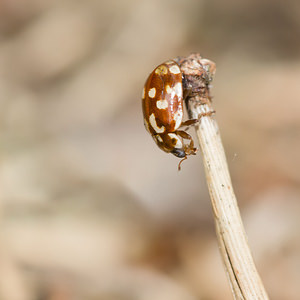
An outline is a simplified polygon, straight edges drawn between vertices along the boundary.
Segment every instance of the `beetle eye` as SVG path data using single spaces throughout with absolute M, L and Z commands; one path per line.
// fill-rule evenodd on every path
M 186 154 L 184 150 L 179 148 L 175 148 L 170 152 L 173 154 L 177 157 L 182 158 L 186 156 Z

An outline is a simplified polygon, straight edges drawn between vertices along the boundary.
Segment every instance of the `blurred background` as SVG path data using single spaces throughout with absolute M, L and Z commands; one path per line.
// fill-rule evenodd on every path
M 177 171 L 178 158 L 160 151 L 144 128 L 140 100 L 144 82 L 154 67 L 168 59 L 197 52 L 217 63 L 217 70 L 212 94 L 235 190 L 256 264 L 270 297 L 274 300 L 300 299 L 300 279 L 300 170 L 300 3 L 296 0 L 251 1 L 143 0 L 0 0 L 0 81 L 1 129 L 0 210 L 0 299 L 7 300 L 194 300 L 232 299 L 229 287 L 218 251 L 211 209 L 200 154 L 183 163 L 182 172 Z

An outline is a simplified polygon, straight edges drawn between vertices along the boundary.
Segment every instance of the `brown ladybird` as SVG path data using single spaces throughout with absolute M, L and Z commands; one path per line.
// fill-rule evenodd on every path
M 170 60 L 155 68 L 153 72 L 149 76 L 144 86 L 142 98 L 142 104 L 144 119 L 144 125 L 155 141 L 159 148 L 180 158 L 186 159 L 188 155 L 194 155 L 197 150 L 194 146 L 193 138 L 185 131 L 180 129 L 182 127 L 194 124 L 197 120 L 188 120 L 183 123 L 183 94 L 182 73 L 178 64 L 174 60 Z M 190 141 L 188 144 L 183 143 L 185 139 Z

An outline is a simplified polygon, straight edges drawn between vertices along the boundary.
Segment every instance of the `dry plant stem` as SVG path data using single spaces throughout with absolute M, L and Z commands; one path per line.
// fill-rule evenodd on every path
M 218 126 L 214 115 L 201 117 L 200 123 L 196 128 L 197 134 L 201 148 L 206 176 L 213 209 L 216 228 L 220 250 L 233 293 L 235 299 L 251 300 L 258 299 L 268 299 L 267 295 L 261 280 L 254 264 L 245 233 L 235 195 L 233 189 Z M 206 80 L 204 92 L 194 94 L 189 99 L 187 103 L 189 113 L 191 118 L 198 118 L 201 114 L 213 111 L 209 95 L 209 88 L 208 81 Z
M 233 190 L 223 147 L 221 140 L 217 123 L 213 117 L 206 116 L 201 119 L 200 125 L 196 130 L 202 152 L 206 176 L 214 214 L 218 239 L 221 252 L 230 281 L 235 299 L 268 299 L 267 295 L 256 269 L 250 251 L 240 215 L 235 195 Z M 193 107 L 189 106 L 193 119 L 202 113 L 208 112 L 212 110 L 209 104 L 202 105 Z

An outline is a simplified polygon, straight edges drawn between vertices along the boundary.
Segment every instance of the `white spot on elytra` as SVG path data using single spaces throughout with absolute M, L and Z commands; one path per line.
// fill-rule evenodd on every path
M 169 95 L 170 94 L 173 92 L 173 89 L 168 85 L 166 85 L 166 91 Z
M 165 131 L 165 127 L 164 126 L 158 127 L 157 122 L 156 124 L 156 119 L 154 113 L 152 113 L 149 118 L 149 121 L 153 129 L 158 133 L 163 133 Z
M 162 143 L 163 143 L 163 140 L 160 135 L 157 135 L 155 136 L 157 140 L 158 141 Z
M 182 111 L 178 110 L 174 115 L 175 125 L 175 130 L 179 128 L 182 122 L 182 119 L 183 115 Z
M 180 72 L 180 70 L 178 66 L 176 65 L 172 65 L 174 66 L 171 66 L 169 70 L 170 70 L 171 73 L 175 74 L 179 74 Z
M 162 65 L 160 65 L 160 66 L 156 68 L 155 73 L 159 75 L 166 75 L 168 72 L 168 70 L 166 66 Z
M 173 96 L 177 95 L 179 99 L 180 98 L 182 97 L 182 85 L 179 81 L 174 87 L 171 87 L 168 85 L 167 84 L 165 88 L 167 93 L 171 95 L 171 97 L 175 97 Z
M 148 91 L 148 95 L 150 98 L 154 98 L 156 94 L 156 90 L 154 86 L 153 88 L 152 88 Z
M 175 139 L 176 140 L 176 144 L 173 146 L 176 148 L 181 148 L 183 147 L 181 139 L 175 134 L 173 133 L 169 133 L 168 135 L 171 139 Z
M 174 88 L 176 93 L 178 97 L 181 97 L 182 95 L 182 85 L 179 81 L 175 86 Z
M 165 100 L 158 100 L 156 103 L 157 108 L 160 109 L 164 109 L 168 108 L 168 101 L 164 99 Z

